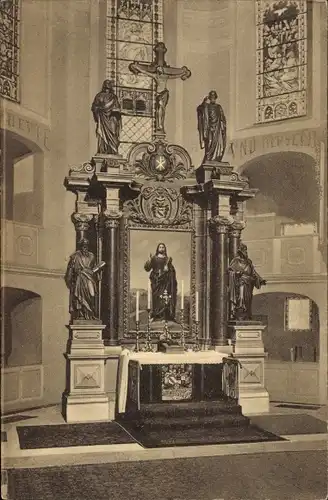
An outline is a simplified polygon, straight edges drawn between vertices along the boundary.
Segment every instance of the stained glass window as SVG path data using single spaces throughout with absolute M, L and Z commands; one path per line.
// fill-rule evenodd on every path
M 121 136 L 120 154 L 126 155 L 131 146 L 135 143 L 142 141 L 151 141 L 154 129 L 154 90 L 152 80 L 145 76 L 132 74 L 129 69 L 129 64 L 134 61 L 153 61 L 153 49 L 156 43 L 162 40 L 163 35 L 162 16 L 162 0 L 107 0 L 107 24 L 106 47 L 107 56 L 106 73 L 106 78 L 114 80 L 117 94 L 122 108 L 123 118 L 123 124 Z
M 20 0 L 1 0 L 0 3 L 0 96 L 19 102 L 19 35 L 20 13 Z
M 256 94 L 257 102 L 257 122 L 262 123 L 306 115 L 307 63 L 307 0 L 257 0 L 257 90 Z

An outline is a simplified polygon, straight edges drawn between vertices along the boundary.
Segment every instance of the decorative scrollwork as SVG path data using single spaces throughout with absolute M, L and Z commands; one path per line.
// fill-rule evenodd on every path
M 237 182 L 242 182 L 246 183 L 246 187 L 250 186 L 249 185 L 249 181 L 247 177 L 240 174 L 236 172 L 232 172 L 230 176 L 230 181 Z
M 78 173 L 87 174 L 94 173 L 95 171 L 95 166 L 93 163 L 89 162 L 85 162 L 81 164 L 71 167 L 71 169 L 69 171 L 69 175 L 75 174 Z
M 136 177 L 141 177 L 147 180 L 173 182 L 174 180 L 185 179 L 191 170 L 191 160 L 189 155 L 185 149 L 177 145 L 169 145 L 164 141 L 159 139 L 152 143 L 147 143 L 139 144 L 134 148 L 130 152 L 128 159 L 131 169 L 135 171 Z
M 130 200 L 126 202 L 125 207 L 131 225 L 147 225 L 165 228 L 168 227 L 185 226 L 190 227 L 192 220 L 192 204 L 187 202 L 180 194 L 178 190 L 170 187 L 162 187 L 144 186 L 139 195 L 135 200 Z

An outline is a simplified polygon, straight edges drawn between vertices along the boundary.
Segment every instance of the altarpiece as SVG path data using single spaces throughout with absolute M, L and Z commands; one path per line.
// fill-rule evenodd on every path
M 250 189 L 248 181 L 237 173 L 229 163 L 222 161 L 226 138 L 224 112 L 216 103 L 217 93 L 213 90 L 198 108 L 199 126 L 212 121 L 219 131 L 210 137 L 205 129 L 200 130 L 206 152 L 202 164 L 196 169 L 188 153 L 182 146 L 166 142 L 165 113 L 169 98 L 168 82 L 174 78 L 188 79 L 192 75 L 187 67 L 173 68 L 165 60 L 166 48 L 163 42 L 158 42 L 154 49 L 154 60 L 148 63 L 135 61 L 129 65 L 131 73 L 147 75 L 155 84 L 155 116 L 153 140 L 134 144 L 125 158 L 112 149 L 104 153 L 103 140 L 114 133 L 111 125 L 114 114 L 117 122 L 120 111 L 116 102 L 112 82 L 106 80 L 97 98 L 100 104 L 94 114 L 98 135 L 102 134 L 102 146 L 90 161 L 71 169 L 65 181 L 66 188 L 76 194 L 76 209 L 71 218 L 75 226 L 77 244 L 86 240 L 97 264 L 91 271 L 95 292 L 94 315 L 72 317 L 68 354 L 69 372 L 82 371 L 84 379 L 89 376 L 88 388 L 76 382 L 76 376 L 66 391 L 66 410 L 78 398 L 87 397 L 90 405 L 95 409 L 94 398 L 105 407 L 104 370 L 108 349 L 134 349 L 134 359 L 140 364 L 145 362 L 138 358 L 138 351 L 153 357 L 160 350 L 168 355 L 166 364 L 159 375 L 155 368 L 144 372 L 145 398 L 159 390 L 163 399 L 170 377 L 186 385 L 181 400 L 190 398 L 190 386 L 186 381 L 193 377 L 192 394 L 196 399 L 205 397 L 205 380 L 212 380 L 208 395 L 215 394 L 215 382 L 222 373 L 223 358 L 232 353 L 232 346 L 239 334 L 229 296 L 229 264 L 239 255 L 241 232 L 245 225 L 243 218 L 243 201 L 255 196 L 256 190 Z M 208 349 L 212 350 L 214 358 L 211 363 L 220 367 L 220 373 L 211 378 L 204 365 L 196 360 L 191 374 L 187 352 L 195 351 L 191 357 Z M 235 388 L 238 365 L 231 358 L 225 362 L 225 383 L 219 385 L 220 395 L 223 389 L 235 400 L 237 395 Z M 248 322 L 245 327 L 249 335 L 240 334 L 241 343 L 254 337 L 258 355 L 262 356 L 261 327 L 254 334 L 254 323 Z M 177 366 L 169 361 L 169 353 L 183 356 Z M 219 150 L 215 144 L 217 140 L 222 141 Z M 101 110 L 102 99 L 108 104 Z M 260 392 L 263 380 L 258 379 Z M 73 410 L 71 418 L 77 417 Z M 152 364 L 146 356 L 148 366 Z

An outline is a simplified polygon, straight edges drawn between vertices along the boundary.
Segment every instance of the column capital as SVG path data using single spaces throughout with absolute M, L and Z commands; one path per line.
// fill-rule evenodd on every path
M 218 233 L 227 233 L 234 222 L 234 220 L 232 216 L 227 215 L 223 216 L 218 215 L 209 219 L 209 224 L 213 231 L 214 231 Z
M 93 220 L 94 216 L 93 214 L 88 214 L 77 212 L 76 212 L 72 214 L 71 218 L 77 232 L 78 231 L 87 231 L 89 228 L 90 222 Z
M 230 229 L 230 234 L 232 234 L 234 236 L 240 236 L 241 231 L 245 229 L 246 225 L 246 224 L 244 221 L 240 220 L 234 220 L 229 229 Z
M 118 227 L 123 214 L 123 212 L 119 211 L 106 211 L 101 215 L 103 215 L 103 219 L 104 225 L 106 229 L 116 228 Z

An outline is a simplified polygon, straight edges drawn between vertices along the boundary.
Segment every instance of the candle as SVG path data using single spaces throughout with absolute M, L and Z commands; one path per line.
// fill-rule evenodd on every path
M 139 291 L 137 291 L 136 294 L 136 321 L 139 321 Z
M 147 309 L 150 310 L 151 308 L 151 283 L 149 279 L 148 281 L 148 286 L 147 303 Z
M 184 308 L 184 281 L 181 281 L 181 310 L 185 309 Z
M 196 291 L 195 302 L 195 319 L 197 323 L 199 320 L 199 295 L 198 291 Z

